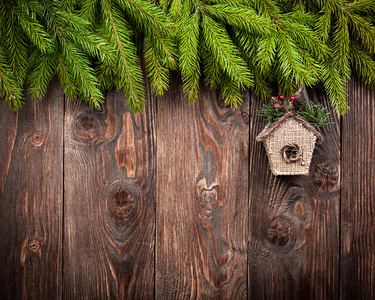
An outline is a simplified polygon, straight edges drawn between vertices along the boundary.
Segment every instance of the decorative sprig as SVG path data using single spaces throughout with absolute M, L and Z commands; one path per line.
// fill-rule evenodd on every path
M 265 102 L 262 106 L 258 113 L 258 115 L 266 118 L 268 122 L 266 123 L 270 123 L 270 124 L 274 122 L 284 115 L 286 112 L 286 110 L 284 109 L 280 110 L 276 110 L 269 102 Z
M 325 107 L 321 104 L 320 103 L 316 104 L 314 102 L 310 102 L 310 104 L 304 103 L 304 105 L 298 110 L 298 114 L 304 118 L 312 125 L 316 127 L 322 126 L 326 126 L 332 124 L 332 123 L 329 118 L 330 112 L 327 111 L 326 107 Z
M 329 119 L 330 112 L 323 105 L 312 102 L 308 103 L 300 96 L 291 96 L 290 100 L 286 100 L 282 94 L 278 97 L 272 97 L 271 100 L 264 103 L 258 113 L 258 115 L 266 118 L 269 124 L 270 124 L 276 121 L 286 113 L 290 110 L 294 109 L 295 113 L 300 116 L 307 120 L 310 124 L 316 127 L 324 126 L 332 124 L 332 123 Z M 295 101 L 297 102 L 296 105 L 293 105 Z M 295 107 L 299 109 L 293 108 Z

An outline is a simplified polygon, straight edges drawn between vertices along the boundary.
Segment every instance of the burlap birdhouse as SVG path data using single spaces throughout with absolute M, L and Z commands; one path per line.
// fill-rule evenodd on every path
M 323 143 L 323 136 L 307 121 L 303 118 L 297 115 L 292 111 L 290 111 L 284 115 L 261 132 L 255 139 L 259 142 L 263 142 L 269 159 L 271 170 L 274 175 L 308 175 L 312 156 L 315 147 L 315 143 Z

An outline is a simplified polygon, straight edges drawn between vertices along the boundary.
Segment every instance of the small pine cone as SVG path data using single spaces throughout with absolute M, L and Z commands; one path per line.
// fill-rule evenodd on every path
M 299 110 L 302 105 L 303 101 L 303 98 L 300 96 L 295 96 L 294 100 L 292 102 L 292 106 L 294 110 Z
M 271 106 L 277 111 L 279 111 L 280 108 L 281 110 L 281 103 L 280 105 L 278 97 L 271 97 L 270 102 Z

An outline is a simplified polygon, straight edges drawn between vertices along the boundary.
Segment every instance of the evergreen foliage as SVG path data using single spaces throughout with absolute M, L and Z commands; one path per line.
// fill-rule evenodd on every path
M 271 124 L 283 116 L 287 111 L 286 109 L 277 110 L 270 104 L 271 103 L 267 101 L 265 102 L 264 102 L 261 108 L 258 113 L 258 115 L 266 118 L 267 120 L 267 124 Z M 282 107 L 287 107 L 288 105 L 287 100 L 281 102 Z
M 332 124 L 329 118 L 330 113 L 328 111 L 326 107 L 319 103 L 317 104 L 313 102 L 308 103 L 305 101 L 303 101 L 303 105 L 297 110 L 295 110 L 295 113 L 300 116 L 307 120 L 310 124 L 316 127 L 325 126 Z M 261 108 L 258 113 L 258 115 L 267 118 L 267 125 L 271 124 L 279 119 L 291 109 L 292 109 L 291 104 L 288 100 L 284 100 L 279 104 L 281 104 L 280 109 L 276 109 L 269 101 L 264 102 Z
M 311 124 L 316 127 L 321 126 L 326 126 L 332 124 L 329 119 L 329 114 L 330 114 L 325 107 L 321 104 L 320 103 L 316 104 L 314 102 L 310 102 L 310 105 L 305 104 L 298 110 L 298 114 L 303 117 Z
M 24 86 L 35 99 L 42 99 L 52 78 L 56 73 L 65 92 L 70 98 L 86 100 L 92 108 L 99 108 L 103 100 L 103 91 L 112 88 L 123 88 L 129 105 L 134 112 L 142 111 L 145 104 L 144 78 L 140 64 L 140 56 L 144 57 L 147 75 L 152 89 L 158 96 L 168 89 L 170 70 L 179 70 L 183 81 L 183 89 L 190 102 L 198 99 L 200 80 L 221 92 L 226 104 L 235 106 L 241 102 L 241 91 L 250 87 L 261 100 L 269 99 L 276 84 L 284 94 L 291 94 L 300 87 L 321 87 L 326 91 L 336 111 L 343 114 L 348 108 L 346 101 L 346 83 L 354 71 L 370 88 L 375 88 L 375 16 L 375 1 L 371 0 L 203 0 L 162 0 L 158 1 L 136 0 L 9 0 L 0 0 L 0 96 L 15 110 L 22 107 Z

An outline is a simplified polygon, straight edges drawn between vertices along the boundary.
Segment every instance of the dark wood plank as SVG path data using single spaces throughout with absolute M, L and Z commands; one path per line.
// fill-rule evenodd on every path
M 2 299 L 60 299 L 62 295 L 62 245 L 63 155 L 62 147 L 63 139 L 63 91 L 55 79 L 48 89 L 45 99 L 38 102 L 32 101 L 27 97 L 24 108 L 17 113 L 13 112 L 0 100 L 1 113 L 0 122 L 0 135 L 2 139 L 0 146 L 0 246 L 0 294 Z
M 257 115 L 261 104 L 253 97 L 250 102 L 250 160 L 249 165 L 250 179 L 249 184 L 250 188 L 249 243 L 248 253 L 249 273 L 249 299 L 256 299 L 333 299 L 337 297 L 339 286 L 339 244 L 340 170 L 340 119 L 334 114 L 330 115 L 335 123 L 320 130 L 324 137 L 324 143 L 315 147 L 309 176 L 273 176 L 270 170 L 267 156 L 262 143 L 258 143 L 254 140 L 264 127 L 264 120 Z M 327 99 L 321 93 L 310 92 L 310 100 L 321 101 L 324 105 L 329 106 Z
M 248 207 L 248 126 L 248 114 L 240 114 L 248 111 L 248 97 L 244 97 L 245 103 L 240 109 L 226 108 L 218 97 L 218 93 L 202 86 L 200 98 L 196 103 L 190 104 L 182 97 L 181 82 L 178 78 L 173 78 L 169 92 L 163 97 L 157 98 L 157 162 L 156 273 L 156 299 L 243 299 L 247 297 L 247 229 Z
M 341 274 L 340 299 L 375 299 L 375 209 L 374 205 L 375 193 L 375 161 L 374 157 L 375 133 L 375 92 L 369 89 L 357 79 L 352 79 L 348 86 L 348 96 L 350 111 L 343 117 L 342 136 L 342 194 L 341 217 Z
M 90 111 L 88 107 L 80 102 L 66 101 L 65 128 L 65 156 L 64 175 L 65 181 L 64 226 L 64 297 L 71 299 L 83 298 L 88 299 L 151 299 L 154 295 L 154 252 L 155 230 L 155 173 L 154 102 L 150 99 L 144 114 L 132 114 L 121 91 L 109 93 L 102 111 Z
M 12 111 L 4 101 L 0 98 L 1 117 L 0 122 L 0 132 L 2 140 L 0 144 L 0 194 L 2 193 L 6 182 L 10 166 L 12 155 L 13 152 L 18 130 L 18 112 Z

